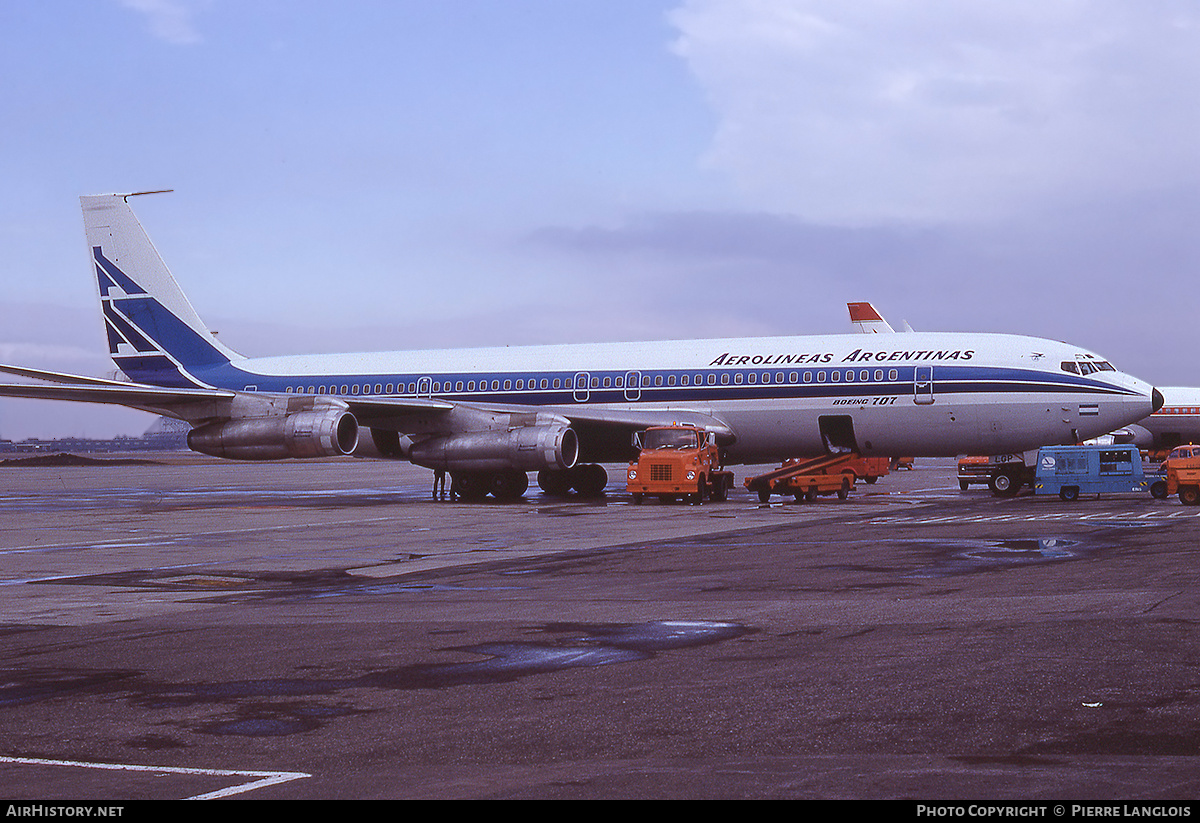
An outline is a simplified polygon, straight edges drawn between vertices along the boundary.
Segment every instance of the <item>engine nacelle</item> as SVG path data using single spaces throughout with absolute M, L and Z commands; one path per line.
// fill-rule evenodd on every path
M 431 438 L 412 445 L 409 456 L 412 463 L 428 468 L 460 472 L 490 471 L 496 472 L 511 468 L 526 471 L 539 471 L 545 469 L 567 469 L 574 466 L 579 456 L 578 438 L 572 429 L 564 425 L 544 425 L 540 426 L 525 426 L 504 430 L 473 432 Z
M 193 429 L 187 436 L 188 447 L 195 451 L 223 458 L 245 460 L 269 460 L 289 458 L 310 458 L 348 455 L 354 450 L 358 439 L 358 425 L 354 416 L 344 410 L 307 411 L 268 417 L 240 418 L 212 423 Z

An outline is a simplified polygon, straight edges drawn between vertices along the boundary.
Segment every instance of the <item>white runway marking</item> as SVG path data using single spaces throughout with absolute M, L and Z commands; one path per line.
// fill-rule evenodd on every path
M 907 525 L 932 525 L 978 523 L 1073 521 L 1141 521 L 1145 522 L 1200 518 L 1200 511 L 1165 510 L 1160 512 L 1061 512 L 993 514 L 971 514 L 943 516 L 899 515 L 887 515 L 870 519 L 867 523 L 874 525 L 902 524 Z
M 273 785 L 310 777 L 311 775 L 299 772 L 273 772 L 240 770 L 208 769 L 127 764 L 117 764 L 0 756 L 0 763 L 13 763 L 17 764 L 59 766 L 108 770 L 165 773 L 208 776 L 225 776 L 247 778 L 255 778 L 248 782 L 184 799 L 194 800 L 215 799 L 240 794 Z

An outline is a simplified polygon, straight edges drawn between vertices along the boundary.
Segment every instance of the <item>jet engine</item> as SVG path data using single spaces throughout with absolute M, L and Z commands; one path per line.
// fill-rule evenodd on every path
M 190 431 L 187 438 L 188 447 L 195 451 L 223 458 L 247 460 L 268 460 L 290 458 L 310 458 L 346 455 L 354 451 L 358 438 L 358 424 L 353 415 L 343 410 L 328 409 L 264 417 L 238 418 L 206 424 Z
M 537 471 L 545 469 L 568 469 L 574 466 L 579 456 L 579 444 L 575 432 L 567 425 L 543 425 L 539 426 L 524 426 L 503 430 L 472 432 L 432 437 L 412 445 L 409 456 L 410 462 L 427 468 L 448 470 L 454 472 L 495 472 L 511 469 L 526 471 Z

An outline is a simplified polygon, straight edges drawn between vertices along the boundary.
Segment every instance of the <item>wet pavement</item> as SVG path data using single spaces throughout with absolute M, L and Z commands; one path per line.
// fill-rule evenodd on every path
M 764 504 L 742 491 L 721 505 L 633 504 L 614 483 L 602 501 L 547 498 L 534 488 L 521 503 L 434 503 L 430 473 L 409 466 L 348 460 L 248 465 L 172 456 L 158 465 L 0 466 L 0 777 L 11 799 L 242 797 L 269 798 L 666 798 L 1179 799 L 1200 793 L 1200 641 L 1196 635 L 1200 510 L 1132 494 L 1064 503 L 1056 497 L 993 498 L 986 490 L 958 491 L 951 461 L 925 461 L 839 499 Z

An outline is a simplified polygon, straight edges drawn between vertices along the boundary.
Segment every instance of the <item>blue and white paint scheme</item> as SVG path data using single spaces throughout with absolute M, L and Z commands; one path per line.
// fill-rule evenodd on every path
M 1100 356 L 1067 343 L 1014 335 L 916 332 L 880 336 L 842 335 L 690 340 L 244 358 L 218 341 L 193 309 L 135 217 L 124 194 L 81 197 L 90 260 L 113 359 L 129 383 L 3 365 L 0 370 L 42 380 L 37 384 L 0 386 L 3 395 L 123 404 L 186 420 L 193 426 L 188 443 L 197 451 L 235 459 L 270 459 L 348 454 L 399 458 L 451 473 L 460 490 L 518 497 L 527 488 L 526 472 L 537 471 L 545 489 L 599 492 L 606 479 L 598 464 L 628 459 L 631 433 L 650 425 L 689 422 L 715 430 L 729 463 L 757 463 L 849 449 L 866 455 L 945 456 L 1022 451 L 1049 444 L 1076 443 L 1147 417 L 1162 404 L 1153 387 L 1115 369 Z

